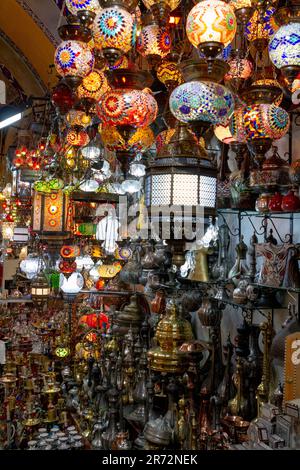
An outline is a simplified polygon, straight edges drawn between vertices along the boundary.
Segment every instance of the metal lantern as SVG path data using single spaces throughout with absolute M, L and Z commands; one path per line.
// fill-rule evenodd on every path
M 200 147 L 195 135 L 189 130 L 185 124 L 177 123 L 175 131 L 168 144 L 162 147 L 160 152 L 149 165 L 146 171 L 146 176 L 145 199 L 147 207 L 168 206 L 176 205 L 181 206 L 187 205 L 194 207 L 200 205 L 209 212 L 215 210 L 216 202 L 217 174 L 216 169 L 207 155 L 205 149 Z
M 40 304 L 47 301 L 50 294 L 50 288 L 48 283 L 43 273 L 41 272 L 40 272 L 33 281 L 31 285 L 31 297 L 33 302 Z
M 42 194 L 36 191 L 34 192 L 33 207 L 33 231 L 40 235 L 41 238 L 55 238 L 57 239 L 66 238 L 70 235 L 71 217 L 72 208 L 69 205 L 69 201 L 67 196 L 62 191 L 54 192 L 50 194 Z

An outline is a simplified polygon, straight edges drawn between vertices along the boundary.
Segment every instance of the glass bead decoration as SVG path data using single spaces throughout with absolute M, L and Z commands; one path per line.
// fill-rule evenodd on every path
M 146 89 L 142 90 L 130 89 L 115 89 L 104 94 L 97 106 L 97 112 L 98 116 L 104 125 L 118 126 L 130 125 L 134 127 L 145 127 L 151 124 L 156 118 L 158 110 L 157 102 L 150 92 Z
M 144 27 L 141 31 L 137 41 L 137 50 L 143 57 L 156 56 L 163 58 L 169 54 L 171 50 L 171 37 L 169 33 L 166 29 L 162 28 L 155 24 L 151 24 Z
M 225 46 L 229 45 L 234 38 L 237 28 L 237 24 L 234 12 L 230 5 L 220 0 L 204 0 L 195 5 L 189 13 L 186 24 L 186 32 L 189 41 L 196 47 L 205 42 L 216 42 L 221 43 Z
M 225 87 L 213 82 L 206 82 L 192 81 L 183 84 L 176 88 L 171 94 L 169 102 L 171 112 L 179 121 L 187 123 L 192 121 L 199 120 L 207 121 L 216 124 L 226 122 L 234 111 L 234 98 L 231 92 Z
M 64 77 L 70 76 L 83 77 L 90 73 L 94 66 L 94 56 L 91 50 L 87 44 L 80 41 L 69 40 L 67 41 L 63 41 L 58 47 L 55 52 L 54 62 L 58 74 Z
M 271 60 L 276 67 L 280 69 L 285 66 L 293 65 L 300 66 L 300 24 L 297 22 L 293 23 L 289 23 L 285 25 L 281 26 L 271 39 L 269 43 L 269 55 Z
M 119 50 L 124 54 L 129 51 L 135 45 L 136 39 L 136 23 L 134 17 L 129 12 L 122 8 L 115 6 L 116 7 L 106 8 L 96 15 L 93 26 L 93 30 L 95 47 L 101 49 L 113 48 Z

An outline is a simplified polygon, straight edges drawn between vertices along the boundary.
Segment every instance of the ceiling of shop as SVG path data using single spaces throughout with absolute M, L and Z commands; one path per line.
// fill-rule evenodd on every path
M 58 0 L 1 0 L 0 5 L 0 79 L 5 81 L 7 89 L 7 102 L 21 101 L 23 96 L 42 96 L 56 82 L 56 75 L 54 69 L 49 67 L 53 62 L 55 48 L 59 41 L 57 33 L 57 27 L 62 18 L 60 8 L 62 2 Z

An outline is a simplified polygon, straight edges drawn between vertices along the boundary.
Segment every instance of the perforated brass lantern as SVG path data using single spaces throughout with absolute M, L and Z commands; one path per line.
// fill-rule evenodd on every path
M 31 297 L 33 302 L 39 304 L 41 304 L 47 301 L 50 293 L 50 287 L 43 273 L 41 272 L 40 272 L 33 281 L 31 287 Z
M 61 191 L 49 194 L 42 194 L 35 191 L 33 202 L 33 231 L 41 236 L 39 238 L 62 239 L 70 236 L 71 216 L 72 209 L 69 203 L 68 197 Z

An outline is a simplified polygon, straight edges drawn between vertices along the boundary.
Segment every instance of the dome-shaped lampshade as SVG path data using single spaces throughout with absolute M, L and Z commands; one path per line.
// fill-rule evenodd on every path
M 93 29 L 95 46 L 103 51 L 109 61 L 113 63 L 122 55 L 130 51 L 131 48 L 135 45 L 136 37 L 136 23 L 133 15 L 124 9 L 118 6 L 104 9 L 98 13 L 94 21 Z
M 248 106 L 244 109 L 243 120 L 243 125 L 245 133 L 247 137 L 247 142 L 253 139 L 264 138 L 279 140 L 288 132 L 290 122 L 289 115 L 284 109 L 272 104 L 258 104 L 256 105 Z
M 224 47 L 231 43 L 236 33 L 237 26 L 234 12 L 230 5 L 220 0 L 204 0 L 195 5 L 188 15 L 186 27 L 187 36 L 189 40 L 196 48 L 204 43 L 219 43 Z
M 283 74 L 289 68 L 294 69 L 294 73 L 292 74 L 292 78 L 296 77 L 300 70 L 300 25 L 299 21 L 294 23 L 289 23 L 280 27 L 271 39 L 269 45 L 269 55 L 271 60 L 275 66 L 283 71 Z
M 101 9 L 98 0 L 66 0 L 66 6 L 69 11 L 74 15 L 75 15 L 79 12 L 84 11 L 89 11 L 95 13 L 99 12 Z
M 137 43 L 137 50 L 142 56 L 147 57 L 157 57 L 162 58 L 169 54 L 171 49 L 171 37 L 169 33 L 166 29 L 161 28 L 155 24 L 151 24 L 144 27 L 141 32 L 138 38 Z
M 91 257 L 92 256 L 85 255 L 87 256 L 78 256 L 76 259 L 76 261 L 77 271 L 81 271 L 84 269 L 89 271 L 94 266 L 94 262 Z
M 186 123 L 197 120 L 207 121 L 216 124 L 226 122 L 234 111 L 234 100 L 233 96 L 229 90 L 223 86 L 212 82 L 206 82 L 192 81 L 183 84 L 176 88 L 171 94 L 169 102 L 172 114 L 180 121 Z
M 94 66 L 94 57 L 89 45 L 83 42 L 79 41 L 71 40 L 63 41 L 58 47 L 55 52 L 54 62 L 57 71 L 60 76 L 65 77 L 70 76 L 77 77 L 83 77 L 90 73 Z
M 145 174 L 145 165 L 140 163 L 135 163 L 135 162 L 130 165 L 130 174 L 135 177 L 138 178 L 140 178 L 144 176 Z
M 84 146 L 81 150 L 81 153 L 83 157 L 89 160 L 97 160 L 100 156 L 102 152 L 100 147 L 93 145 L 89 145 L 85 147 Z
M 60 288 L 64 294 L 78 294 L 82 289 L 84 285 L 84 280 L 81 274 L 77 272 L 73 272 L 67 279 L 63 274 L 60 274 Z
M 158 108 L 156 101 L 152 94 L 146 90 L 128 89 L 123 90 L 117 89 L 105 93 L 97 106 L 97 114 L 103 124 L 113 126 L 120 126 L 129 125 L 135 127 L 144 127 L 150 125 L 155 119 L 157 114 Z

